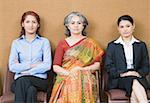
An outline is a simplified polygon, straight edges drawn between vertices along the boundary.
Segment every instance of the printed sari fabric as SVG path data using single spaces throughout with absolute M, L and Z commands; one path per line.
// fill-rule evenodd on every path
M 74 72 L 73 76 L 67 76 L 57 75 L 56 79 L 51 96 L 49 103 L 96 103 L 97 96 L 96 83 L 95 75 L 89 70 L 80 70 L 82 71 L 78 71 Z M 96 61 L 99 61 L 103 54 L 103 50 L 100 48 L 96 42 L 89 38 L 86 38 L 83 40 L 78 44 L 65 51 L 63 58 L 62 67 L 66 69 L 66 70 L 70 70 L 77 66 L 81 66 L 82 67 L 87 66 L 92 64 Z

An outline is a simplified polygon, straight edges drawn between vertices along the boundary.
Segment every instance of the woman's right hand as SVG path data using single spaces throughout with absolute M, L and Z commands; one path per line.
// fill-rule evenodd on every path
M 29 75 L 31 74 L 27 71 L 23 71 L 22 73 L 21 71 L 21 74 L 25 75 Z
M 77 66 L 73 68 L 72 69 L 69 73 L 69 76 L 75 79 L 77 79 L 77 71 L 78 71 L 82 70 L 82 67 L 78 66 Z
M 67 76 L 71 75 L 69 74 L 71 73 L 67 70 L 63 71 L 62 75 Z M 60 72 L 60 74 L 61 74 L 61 73 Z
M 83 67 L 77 66 L 73 68 L 72 69 L 70 72 L 75 72 L 81 70 L 82 70 Z

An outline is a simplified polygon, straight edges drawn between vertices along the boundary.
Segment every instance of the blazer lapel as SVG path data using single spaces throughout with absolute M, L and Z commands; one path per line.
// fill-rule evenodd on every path
M 139 55 L 138 51 L 139 53 L 138 45 L 135 43 L 133 43 L 133 63 L 134 67 L 137 59 L 138 59 L 138 53 Z M 134 68 L 136 68 L 135 66 Z
M 126 62 L 125 53 L 124 52 L 123 45 L 122 44 L 118 44 L 118 56 L 125 62 Z

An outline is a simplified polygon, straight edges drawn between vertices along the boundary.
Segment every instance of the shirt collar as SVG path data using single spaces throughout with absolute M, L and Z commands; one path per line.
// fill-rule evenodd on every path
M 41 37 L 37 34 L 36 33 L 35 39 L 41 39 Z M 25 39 L 25 35 L 23 35 L 18 39 Z
M 124 42 L 121 36 L 116 40 L 113 42 L 117 44 L 119 44 L 117 43 L 124 44 Z M 141 41 L 137 40 L 133 35 L 132 38 L 130 42 L 132 44 L 135 42 L 139 42 Z

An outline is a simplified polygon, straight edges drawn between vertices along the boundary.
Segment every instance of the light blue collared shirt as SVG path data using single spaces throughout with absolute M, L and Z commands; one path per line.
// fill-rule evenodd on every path
M 16 79 L 21 76 L 26 75 L 21 73 L 21 72 L 26 71 L 31 75 L 34 76 L 46 79 L 47 77 L 47 73 L 45 72 L 51 69 L 52 60 L 51 57 L 51 47 L 49 42 L 48 39 L 47 39 L 43 37 L 39 37 L 37 34 L 35 38 L 32 42 L 28 42 L 25 37 L 24 35 L 17 39 L 12 42 L 11 50 L 9 58 L 9 69 L 10 71 L 15 73 L 15 75 L 14 79 Z M 40 63 L 35 67 L 31 68 L 30 69 L 30 64 Z

